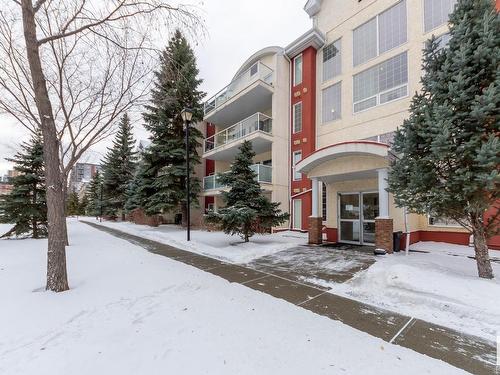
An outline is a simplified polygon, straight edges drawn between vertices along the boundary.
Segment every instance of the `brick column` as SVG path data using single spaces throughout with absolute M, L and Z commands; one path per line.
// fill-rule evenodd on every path
M 322 242 L 322 228 L 323 226 L 322 221 L 322 217 L 309 217 L 309 228 L 308 235 L 309 239 L 308 243 L 311 244 L 321 244 Z
M 393 220 L 389 218 L 375 218 L 375 244 L 376 248 L 385 250 L 389 253 L 393 253 Z

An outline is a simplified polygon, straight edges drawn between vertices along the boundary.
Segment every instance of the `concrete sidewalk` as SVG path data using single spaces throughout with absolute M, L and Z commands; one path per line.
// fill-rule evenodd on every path
M 448 328 L 379 308 L 330 293 L 327 289 L 302 283 L 293 275 L 288 276 L 282 269 L 274 273 L 272 267 L 262 267 L 258 270 L 248 265 L 244 266 L 232 264 L 177 248 L 93 223 L 82 221 L 86 224 L 142 247 L 151 252 L 188 264 L 212 274 L 287 301 L 303 308 L 338 321 L 391 343 L 403 346 L 434 358 L 442 360 L 452 365 L 475 374 L 500 374 L 500 369 L 494 365 L 496 361 L 496 345 L 481 338 L 464 334 Z

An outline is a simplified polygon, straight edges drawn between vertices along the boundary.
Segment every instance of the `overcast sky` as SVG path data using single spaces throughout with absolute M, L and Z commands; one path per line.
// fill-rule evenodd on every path
M 228 83 L 242 63 L 251 55 L 258 50 L 267 46 L 276 45 L 284 47 L 311 27 L 311 21 L 303 9 L 306 0 L 207 0 L 198 3 L 201 15 L 205 20 L 207 34 L 205 38 L 199 41 L 198 45 L 194 45 L 201 77 L 204 81 L 201 88 L 210 96 L 214 94 Z M 27 133 L 18 125 L 8 118 L 0 116 L 0 176 L 12 166 L 3 159 L 13 155 L 20 142 L 27 138 Z M 94 147 L 94 158 L 99 158 L 109 143 L 109 139 Z M 136 138 L 141 139 L 147 139 L 147 133 L 137 124 L 136 129 Z

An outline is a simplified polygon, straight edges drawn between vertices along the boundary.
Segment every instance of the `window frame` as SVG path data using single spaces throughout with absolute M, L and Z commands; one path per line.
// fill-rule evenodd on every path
M 322 222 L 325 223 L 328 221 L 328 194 L 327 187 L 326 183 L 322 182 L 321 187 L 321 212 Z
M 326 45 L 322 48 L 321 71 L 321 77 L 322 83 L 328 82 L 342 75 L 342 70 L 343 72 L 342 65 L 342 37 L 339 37 L 330 43 Z M 333 76 L 327 79 L 325 79 L 325 67 L 324 54 L 325 48 L 326 48 L 338 42 L 340 42 L 339 54 L 340 64 L 339 74 Z M 334 56 L 330 59 L 326 61 L 328 61 L 334 58 L 336 56 Z
M 398 48 L 408 43 L 409 28 L 408 15 L 408 7 L 407 0 L 399 0 L 394 4 L 390 5 L 390 6 L 364 22 L 352 29 L 352 48 L 351 52 L 352 66 L 354 68 L 358 67 L 383 55 Z M 406 40 L 402 43 L 387 50 L 380 53 L 380 41 L 379 20 L 379 16 L 385 12 L 404 1 L 406 3 L 405 7 L 406 25 Z M 366 60 L 355 65 L 354 62 L 354 53 L 355 49 L 354 42 L 354 32 L 355 30 L 373 20 L 375 18 L 376 28 L 376 55 Z
M 292 130 L 293 134 L 299 133 L 302 132 L 303 128 L 303 106 L 302 101 L 300 101 L 292 105 Z M 299 106 L 300 104 L 300 117 L 301 115 L 300 122 L 300 130 L 296 130 L 296 107 Z
M 452 10 L 448 15 L 448 20 L 443 23 L 440 24 L 433 27 L 428 30 L 426 30 L 425 19 L 425 4 L 426 0 L 421 0 L 422 12 L 422 30 L 423 34 L 428 34 L 437 29 L 443 26 L 443 25 L 447 25 L 449 22 L 449 14 L 454 11 Z M 458 1 L 459 0 L 453 0 L 455 1 L 455 5 L 454 3 L 453 8 L 455 7 Z
M 361 71 L 357 73 L 352 76 L 352 113 L 355 115 L 372 109 L 387 104 L 409 97 L 409 77 L 408 54 L 408 50 L 405 51 L 393 56 L 388 58 Z M 403 54 L 406 54 L 407 64 L 406 79 L 406 83 L 398 85 L 377 93 L 369 97 L 356 101 L 354 99 L 354 94 L 355 92 L 354 87 L 355 85 L 354 80 L 356 76 L 366 71 L 374 68 L 386 62 L 391 59 Z M 383 103 L 380 103 L 380 96 L 387 93 L 392 91 L 406 86 L 406 95 L 387 101 Z M 376 104 L 367 108 L 361 110 L 355 111 L 355 105 L 362 102 L 366 101 L 373 98 L 377 99 L 376 100 Z
M 301 84 L 303 80 L 303 55 L 302 53 L 293 58 L 293 85 L 294 87 Z M 297 81 L 297 60 L 300 59 L 300 81 Z
M 293 181 L 301 181 L 302 179 L 302 173 L 298 172 L 296 172 L 296 164 L 302 160 L 302 150 L 296 150 L 298 151 L 293 151 Z M 300 153 L 300 158 L 297 162 L 295 156 L 298 155 L 299 155 Z M 297 178 L 297 174 L 301 175 Z
M 340 80 L 336 82 L 321 89 L 321 119 L 320 124 L 322 125 L 329 124 L 335 121 L 341 120 L 342 118 L 342 80 Z M 337 85 L 338 85 L 340 89 L 340 107 L 338 111 L 340 117 L 336 118 L 332 119 L 333 120 L 324 121 L 323 116 L 324 102 L 323 97 L 323 93 L 324 91 L 329 89 Z
M 431 223 L 431 219 L 436 219 L 440 217 L 435 217 L 431 215 L 427 215 L 427 223 L 429 227 L 433 227 L 440 228 L 438 227 L 445 228 L 463 228 L 460 224 L 456 223 L 457 224 L 433 224 Z M 448 220 L 452 220 L 454 219 L 450 219 Z

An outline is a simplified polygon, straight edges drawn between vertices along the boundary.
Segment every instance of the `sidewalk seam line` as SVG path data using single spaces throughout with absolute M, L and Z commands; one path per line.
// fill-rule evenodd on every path
M 239 283 L 242 285 L 247 285 L 245 284 L 249 283 L 265 278 L 270 276 L 268 275 L 265 275 L 258 277 L 254 279 L 249 280 Z
M 414 317 L 411 317 L 408 321 L 395 335 L 395 336 L 388 342 L 392 344 L 395 339 L 405 330 L 410 323 L 410 322 L 414 320 Z
M 322 295 L 330 291 L 328 290 L 325 291 L 309 299 L 303 301 L 295 305 L 297 306 L 301 306 L 301 305 L 313 300 Z

